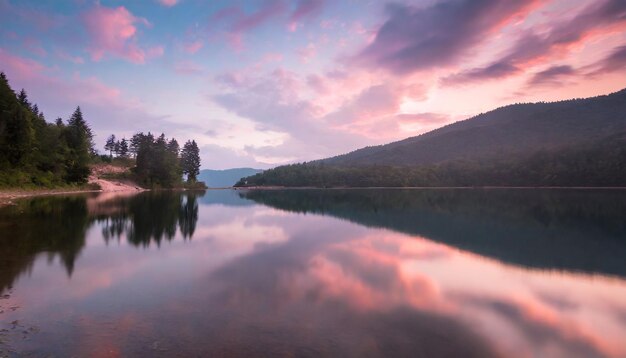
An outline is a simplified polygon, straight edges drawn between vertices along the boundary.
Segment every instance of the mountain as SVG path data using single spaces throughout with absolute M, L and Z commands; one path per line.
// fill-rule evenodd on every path
M 246 168 L 232 168 L 234 169 L 218 170 L 213 170 L 207 169 L 201 170 L 197 180 L 204 181 L 208 187 L 231 187 L 239 180 L 244 177 L 250 176 L 262 172 L 260 169 Z
M 306 163 L 282 166 L 245 178 L 235 186 L 387 187 L 500 186 L 573 186 L 626 187 L 626 89 L 612 94 L 584 99 L 576 99 L 550 103 L 514 104 L 445 126 L 421 135 L 384 145 L 363 148 L 343 155 Z
M 321 160 L 323 163 L 337 165 L 383 165 L 406 166 L 442 163 L 451 160 L 475 160 L 521 154 L 543 150 L 555 149 L 600 139 L 621 132 L 626 132 L 626 89 L 612 94 L 584 99 L 578 99 L 549 103 L 535 103 L 510 105 L 451 124 L 421 135 L 384 145 L 363 148 L 343 155 Z

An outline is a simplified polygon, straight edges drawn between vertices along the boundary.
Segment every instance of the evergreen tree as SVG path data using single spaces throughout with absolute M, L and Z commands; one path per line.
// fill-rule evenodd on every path
M 177 159 L 180 151 L 180 147 L 176 139 L 174 138 L 172 138 L 168 144 L 168 151 L 173 154 Z
M 20 92 L 18 95 L 18 102 L 24 107 L 28 109 L 31 109 L 31 105 L 28 99 L 28 97 L 26 91 L 23 89 L 22 88 Z
M 199 149 L 194 139 L 185 143 L 181 152 L 181 165 L 183 173 L 187 175 L 187 182 L 193 183 L 197 181 L 197 176 L 199 175 L 200 163 Z
M 116 139 L 114 134 L 111 134 L 107 139 L 105 144 L 104 149 L 110 153 L 110 157 L 112 158 L 115 147 Z
M 67 161 L 67 181 L 72 182 L 82 183 L 86 182 L 90 172 L 89 166 L 90 156 L 93 151 L 93 136 L 90 128 L 87 124 L 83 117 L 80 107 L 77 107 L 75 111 L 70 118 L 68 122 L 68 129 L 66 137 L 69 149 L 69 157 Z
M 27 159 L 33 148 L 34 132 L 32 121 L 32 115 L 30 111 L 30 104 L 27 99 L 26 92 L 22 90 L 17 100 L 5 77 L 0 86 L 2 86 L 2 108 L 0 108 L 2 115 L 2 124 L 0 124 L 1 133 L 3 138 L 0 141 L 3 145 L 2 151 L 12 167 L 27 165 Z M 21 105 L 24 100 L 25 105 Z
M 119 150 L 118 152 L 119 156 L 123 157 L 127 157 L 129 149 L 128 142 L 124 137 L 119 143 Z
M 141 142 L 143 138 L 143 133 L 135 133 L 131 138 L 129 148 L 130 153 L 132 153 L 134 158 L 136 158 Z
M 120 149 L 120 142 L 119 140 L 114 142 L 113 151 L 117 157 L 118 155 L 119 157 Z
M 135 173 L 139 181 L 148 186 L 159 186 L 170 187 L 174 186 L 180 182 L 182 174 L 178 157 L 179 150 L 177 141 L 173 139 L 168 142 L 163 133 L 156 140 L 153 135 L 149 133 L 146 135 L 142 133 L 138 133 L 133 136 L 131 140 L 131 147 L 136 146 L 137 148 Z
M 180 149 L 177 140 L 173 138 L 167 143 L 166 151 L 163 164 L 166 169 L 168 181 L 173 184 L 180 182 L 182 175 L 182 170 L 180 165 L 179 154 Z
M 135 172 L 139 180 L 145 184 L 150 185 L 151 169 L 151 162 L 154 140 L 153 135 L 149 132 L 148 134 L 140 133 L 134 135 L 132 139 L 136 143 L 136 163 Z

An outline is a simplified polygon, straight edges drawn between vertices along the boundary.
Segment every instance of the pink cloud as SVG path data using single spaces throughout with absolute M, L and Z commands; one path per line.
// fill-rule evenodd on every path
M 324 80 L 321 76 L 314 74 L 307 76 L 307 85 L 314 91 L 318 94 L 323 95 L 328 94 L 329 90 Z
M 326 0 L 299 0 L 289 19 L 288 28 L 289 32 L 294 32 L 297 30 L 299 22 L 304 21 L 305 18 L 314 16 L 320 13 Z
M 262 25 L 271 19 L 285 12 L 286 7 L 284 2 L 280 0 L 272 0 L 267 2 L 257 10 L 249 14 L 246 13 L 241 7 L 235 6 L 225 8 L 219 11 L 213 16 L 213 20 L 219 22 L 226 22 L 228 25 L 228 32 L 235 34 L 240 34 L 258 27 Z
M 300 21 L 307 17 L 318 14 L 322 9 L 326 0 L 298 0 L 296 7 L 290 17 L 290 22 L 295 22 Z
M 36 92 L 36 88 L 45 88 L 47 93 L 56 100 L 63 102 L 67 102 L 69 100 L 73 102 L 99 104 L 105 103 L 114 104 L 121 104 L 120 99 L 120 90 L 106 85 L 101 82 L 94 77 L 83 78 L 78 73 L 74 75 L 70 81 L 64 81 L 57 77 L 50 75 L 51 70 L 33 60 L 13 55 L 0 48 L 0 62 L 3 63 L 4 70 L 11 81 L 16 81 L 31 91 Z
M 154 58 L 162 56 L 164 53 L 164 47 L 159 45 L 160 46 L 156 46 L 149 48 L 146 52 L 146 58 Z
M 243 37 L 241 33 L 230 33 L 226 35 L 226 40 L 230 47 L 237 52 L 243 51 L 244 48 Z
M 34 60 L 14 55 L 0 47 L 0 62 L 13 88 L 25 88 L 33 102 L 37 103 L 49 119 L 60 117 L 66 117 L 78 104 L 88 116 L 89 122 L 100 138 L 104 138 L 104 134 L 117 128 L 123 128 L 131 131 L 140 129 L 144 125 L 152 129 L 158 121 L 144 110 L 138 101 L 122 95 L 122 90 L 106 84 L 94 76 L 84 76 L 77 72 L 70 77 L 66 78 L 60 76 L 56 69 L 45 66 Z
M 115 8 L 108 8 L 99 5 L 84 13 L 82 17 L 90 37 L 90 43 L 88 50 L 91 55 L 92 60 L 99 61 L 108 54 L 128 60 L 134 63 L 140 64 L 145 62 L 146 58 L 160 56 L 163 52 L 162 48 L 156 47 L 148 50 L 148 53 L 137 45 L 137 23 L 149 26 L 149 22 L 145 19 L 136 17 L 123 6 Z
M 470 0 L 451 1 L 449 0 L 436 3 L 429 6 L 415 6 L 399 4 L 389 4 L 386 8 L 388 17 L 384 24 L 379 28 L 373 41 L 355 57 L 356 62 L 371 68 L 384 68 L 396 74 L 404 74 L 427 70 L 441 66 L 455 64 L 471 49 L 482 43 L 504 26 L 542 6 L 541 2 L 536 0 L 523 0 L 518 1 L 496 0 L 478 2 Z
M 26 49 L 32 53 L 40 57 L 44 57 L 47 56 L 47 51 L 42 47 L 41 43 L 42 42 L 37 39 L 33 38 L 27 38 L 23 40 L 23 44 Z
M 11 17 L 19 19 L 25 22 L 41 31 L 49 31 L 62 25 L 67 19 L 67 18 L 61 15 L 40 10 L 33 6 L 23 6 L 11 4 L 9 1 L 0 1 L 0 14 L 4 15 L 9 14 Z M 14 3 L 20 3 L 19 1 Z
M 290 10 L 288 1 L 283 0 L 267 0 L 262 2 L 260 7 L 249 13 L 241 6 L 236 5 L 223 8 L 211 16 L 210 26 L 222 27 L 225 34 L 225 38 L 227 42 L 234 50 L 239 51 L 243 50 L 244 46 L 243 41 L 245 34 L 266 24 L 272 22 L 280 21 L 282 25 L 286 21 L 287 29 L 292 32 L 296 31 L 306 18 L 314 16 L 320 12 L 326 0 L 298 0 L 295 4 L 294 10 Z
M 56 50 L 56 55 L 61 59 L 71 62 L 75 64 L 84 64 L 84 60 L 82 57 L 78 56 L 73 56 L 68 53 L 64 52 L 65 51 L 58 50 L 57 52 Z
M 293 32 L 295 32 L 296 31 L 298 27 L 298 23 L 294 22 L 290 22 L 292 23 L 289 23 L 287 27 L 288 31 Z
M 278 53 L 268 53 L 264 55 L 262 59 L 262 62 L 266 63 L 275 62 L 280 62 L 282 61 L 284 57 L 282 54 Z
M 522 33 L 505 55 L 482 67 L 470 68 L 443 78 L 442 83 L 446 85 L 453 85 L 504 78 L 529 72 L 531 68 L 539 65 L 552 63 L 556 60 L 564 57 L 574 50 L 581 47 L 595 37 L 601 37 L 616 33 L 622 33 L 626 28 L 626 4 L 621 0 L 606 0 L 595 2 L 579 11 L 575 17 L 553 22 L 547 31 L 539 32 L 531 30 Z
M 255 128 L 260 131 L 269 130 L 286 134 L 285 140 L 281 144 L 245 148 L 249 155 L 265 157 L 281 157 L 286 153 L 301 160 L 314 159 L 347 151 L 368 144 L 376 144 L 403 137 L 408 133 L 422 133 L 424 128 L 432 128 L 442 121 L 434 115 L 411 116 L 402 114 L 401 107 L 404 98 L 424 98 L 426 89 L 420 86 L 405 84 L 399 81 L 379 77 L 369 71 L 336 71 L 324 74 L 310 74 L 306 76 L 282 69 L 260 75 L 257 71 L 249 70 L 225 73 L 215 78 L 223 88 L 219 94 L 211 97 L 215 103 L 230 111 L 255 123 Z
M 197 41 L 196 41 L 183 45 L 185 51 L 191 54 L 194 54 L 202 48 L 204 44 L 203 43 L 203 42 L 199 40 Z
M 1 48 L 0 49 L 0 62 L 3 66 L 2 71 L 6 72 L 8 76 L 16 76 L 22 78 L 28 79 L 33 78 L 36 74 L 44 69 L 44 66 L 33 60 L 16 56 L 13 55 Z
M 195 75 L 199 74 L 203 72 L 203 70 L 201 66 L 191 61 L 180 61 L 175 64 L 174 68 L 177 73 L 182 74 L 191 75 Z
M 160 4 L 165 5 L 163 6 L 171 7 L 177 4 L 178 2 L 178 0 L 158 0 Z
M 297 49 L 297 53 L 299 57 L 301 62 L 306 64 L 307 63 L 316 56 L 317 51 L 316 48 L 315 44 L 311 43 L 310 43 L 305 47 L 298 50 Z

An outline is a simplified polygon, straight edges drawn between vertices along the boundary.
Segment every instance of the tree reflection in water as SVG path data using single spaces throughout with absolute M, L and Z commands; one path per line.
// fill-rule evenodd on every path
M 0 293 L 10 288 L 20 275 L 31 271 L 36 258 L 39 254 L 47 253 L 49 263 L 58 257 L 70 277 L 73 273 L 75 262 L 85 245 L 85 239 L 88 229 L 95 223 L 102 225 L 102 233 L 106 242 L 124 237 L 133 246 L 149 247 L 153 241 L 158 247 L 164 238 L 169 241 L 175 238 L 178 227 L 183 240 L 191 239 L 195 231 L 198 218 L 198 197 L 203 192 L 167 192 L 163 191 L 129 196 L 84 195 L 40 197 L 17 202 L 17 205 L 0 208 L 0 273 Z
M 18 276 L 24 272 L 30 272 L 36 257 L 39 253 L 47 253 L 49 262 L 58 257 L 70 277 L 73 273 L 75 261 L 85 244 L 85 234 L 90 224 L 87 213 L 86 196 L 71 196 L 69 197 L 42 197 L 31 200 L 18 202 L 18 205 L 0 208 L 0 258 L 0 293 L 11 287 Z
M 198 218 L 198 204 L 197 199 L 199 192 L 189 192 L 182 195 L 175 192 L 165 191 L 152 193 L 148 195 L 139 195 L 128 197 L 119 197 L 96 204 L 94 210 L 97 214 L 96 221 L 102 225 L 102 232 L 107 243 L 114 238 L 119 240 L 124 236 L 131 245 L 147 247 L 153 242 L 159 247 L 163 239 L 170 241 L 175 237 L 178 227 L 184 240 L 192 238 Z

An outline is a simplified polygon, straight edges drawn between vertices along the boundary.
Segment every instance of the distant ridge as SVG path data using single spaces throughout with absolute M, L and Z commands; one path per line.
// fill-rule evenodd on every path
M 552 149 L 597 140 L 621 132 L 626 132 L 626 89 L 611 94 L 583 99 L 576 99 L 547 103 L 546 102 L 508 105 L 440 128 L 424 134 L 384 145 L 367 147 L 345 154 L 321 160 L 322 163 L 337 165 L 392 165 L 399 166 L 433 164 L 459 159 L 474 160 L 513 154 L 520 154 L 543 149 Z
M 204 181 L 207 186 L 215 188 L 230 187 L 234 185 L 241 178 L 249 176 L 262 172 L 260 169 L 248 168 L 231 168 L 233 169 L 217 170 L 205 169 L 201 170 L 197 180 Z

